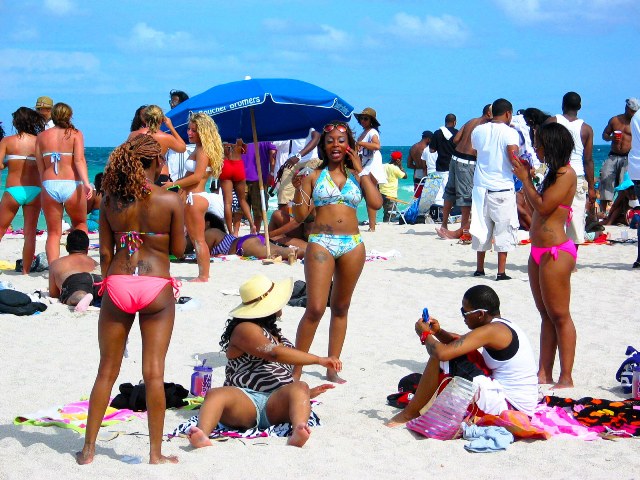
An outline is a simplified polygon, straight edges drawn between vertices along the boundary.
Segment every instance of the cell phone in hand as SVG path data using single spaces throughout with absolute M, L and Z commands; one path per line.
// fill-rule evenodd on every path
M 305 177 L 312 173 L 313 171 L 313 169 L 307 166 L 303 168 L 297 173 L 297 176 Z

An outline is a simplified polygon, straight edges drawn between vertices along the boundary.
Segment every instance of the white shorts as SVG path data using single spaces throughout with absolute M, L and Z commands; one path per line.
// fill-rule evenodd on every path
M 488 231 L 487 241 L 481 244 L 477 237 L 472 236 L 472 249 L 476 251 L 481 251 L 485 252 L 491 249 L 493 240 L 495 241 L 493 249 L 497 252 L 508 252 L 514 250 L 517 243 L 517 232 L 518 228 L 516 198 L 514 190 L 510 190 L 502 192 L 487 192 L 483 210 L 484 218 Z
M 584 176 L 577 176 L 577 187 L 571 207 L 572 207 L 572 218 L 566 229 L 567 236 L 576 244 L 584 243 L 585 223 L 585 215 L 588 186 Z

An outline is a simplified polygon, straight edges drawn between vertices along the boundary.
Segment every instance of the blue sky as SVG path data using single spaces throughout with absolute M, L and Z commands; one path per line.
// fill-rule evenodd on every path
M 562 94 L 573 89 L 583 96 L 581 116 L 594 127 L 597 143 L 609 117 L 623 112 L 625 97 L 640 96 L 640 3 L 636 0 L 579 0 L 323 1 L 157 1 L 30 0 L 14 1 L 0 0 L 0 120 L 8 131 L 12 112 L 22 105 L 32 106 L 41 94 L 73 106 L 75 125 L 84 132 L 87 146 L 115 146 L 126 138 L 133 113 L 139 105 L 155 103 L 168 110 L 169 89 L 181 89 L 193 96 L 213 86 L 249 76 L 298 78 L 338 93 L 358 110 L 368 106 L 377 109 L 383 145 L 405 145 L 415 143 L 424 129 L 438 129 L 447 113 L 456 113 L 459 125 L 480 114 L 483 105 L 503 96 L 511 101 L 515 108 L 538 107 L 550 113 L 559 113 Z

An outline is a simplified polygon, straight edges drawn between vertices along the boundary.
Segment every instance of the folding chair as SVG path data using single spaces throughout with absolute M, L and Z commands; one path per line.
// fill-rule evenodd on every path
M 398 204 L 406 205 L 410 205 L 411 202 L 404 201 L 394 197 L 388 196 L 387 197 L 388 199 L 394 202 L 393 208 L 389 211 L 389 216 L 388 223 L 391 223 L 395 218 L 400 216 L 402 215 L 400 211 L 398 209 Z

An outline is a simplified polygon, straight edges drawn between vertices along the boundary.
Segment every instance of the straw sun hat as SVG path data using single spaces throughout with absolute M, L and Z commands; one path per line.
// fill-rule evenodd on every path
M 380 122 L 377 120 L 376 116 L 376 112 L 373 108 L 369 107 L 363 109 L 361 113 L 355 113 L 354 115 L 359 122 L 361 116 L 369 116 L 371 119 L 371 125 L 375 128 L 376 128 L 380 126 Z
M 235 318 L 254 319 L 266 317 L 275 313 L 282 309 L 290 299 L 293 288 L 293 278 L 288 278 L 274 282 L 264 275 L 260 274 L 251 278 L 241 285 L 239 289 L 242 303 L 230 311 L 229 315 Z

